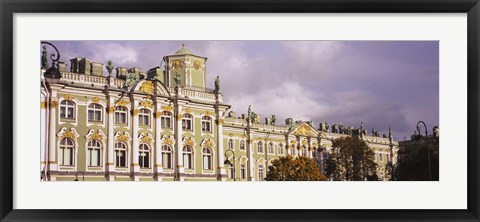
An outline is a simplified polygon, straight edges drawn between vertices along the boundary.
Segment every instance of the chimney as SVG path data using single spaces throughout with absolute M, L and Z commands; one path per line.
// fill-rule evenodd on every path
M 150 68 L 152 69 L 148 70 L 147 75 L 147 79 L 154 79 L 156 77 L 158 80 L 163 81 L 163 77 L 162 73 L 163 74 L 160 68 L 160 67 L 156 66 L 158 67 Z
M 127 73 L 127 68 L 123 67 L 117 67 L 116 70 L 116 78 L 121 79 L 126 79 Z
M 91 73 L 90 74 L 94 76 L 103 76 L 103 65 L 102 63 L 92 62 L 90 64 L 90 69 Z
M 235 112 L 234 111 L 230 111 L 228 114 L 228 117 L 233 118 L 235 118 Z
M 271 125 L 271 118 L 270 117 L 266 117 L 265 120 L 265 124 L 267 125 Z
M 58 63 L 58 68 L 60 72 L 66 72 L 66 64 L 64 62 L 60 61 Z
M 288 126 L 289 126 L 293 124 L 293 119 L 292 118 L 288 118 L 285 120 L 285 124 Z
M 77 58 L 79 57 L 70 59 L 71 64 L 70 68 L 70 72 L 75 73 L 80 73 L 79 67 L 80 67 L 79 63 L 80 63 L 81 58 Z
M 86 58 L 82 58 L 79 62 L 79 73 L 84 74 L 90 75 L 90 59 Z
M 261 118 L 259 114 L 255 114 L 255 123 L 260 124 L 260 122 Z

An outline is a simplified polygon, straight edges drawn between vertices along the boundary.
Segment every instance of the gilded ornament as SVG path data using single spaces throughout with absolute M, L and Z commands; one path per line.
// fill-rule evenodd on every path
M 139 105 L 144 107 L 151 108 L 153 104 L 152 103 L 151 101 L 145 100 L 146 101 L 141 101 L 140 100 Z
M 244 138 L 246 138 L 246 136 L 247 135 L 243 134 L 241 136 L 242 140 Z
M 303 140 L 302 143 L 302 145 L 307 145 L 308 143 L 308 141 L 307 140 Z
M 187 138 L 189 139 L 186 139 L 185 144 L 192 147 L 194 146 L 194 142 L 191 138 Z
M 191 113 L 192 112 L 191 108 L 187 108 L 183 111 L 186 113 Z
M 145 93 L 149 94 L 153 94 L 154 89 L 154 85 L 152 81 L 144 81 L 140 87 L 139 90 Z
M 89 139 L 90 140 L 103 140 L 103 136 L 99 133 L 94 133 L 96 134 L 92 134 Z
M 46 109 L 47 105 L 47 102 L 43 101 L 41 103 L 41 109 Z
M 146 99 L 151 99 L 151 96 L 150 95 L 146 95 L 145 98 Z
M 173 107 L 171 106 L 163 106 L 160 108 L 164 111 L 171 111 L 169 112 L 173 111 Z
M 108 106 L 107 112 L 110 113 L 114 113 L 115 109 L 115 107 L 111 106 L 109 108 Z
M 224 123 L 224 119 L 218 119 L 217 121 L 218 125 L 223 125 Z
M 215 114 L 213 113 L 208 110 L 202 113 L 207 116 L 212 116 Z
M 169 145 L 173 145 L 173 140 L 169 138 L 165 138 L 163 141 L 163 143 Z
M 125 106 L 129 104 L 129 102 L 125 100 L 121 100 L 116 104 L 119 106 Z
M 72 130 L 68 130 L 70 131 L 67 131 L 63 134 L 62 139 L 65 138 L 75 139 L 75 135 L 73 131 Z
M 315 133 L 313 133 L 309 126 L 305 124 L 303 124 L 295 131 L 294 135 L 301 136 L 315 136 Z
M 128 143 L 129 139 L 128 136 L 127 136 L 124 134 L 120 134 L 116 139 L 117 142 L 123 142 Z
M 58 105 L 58 101 L 51 101 L 50 104 L 51 109 L 52 108 L 56 108 Z
M 182 119 L 183 117 L 183 115 L 182 114 L 178 114 L 177 119 Z
M 137 116 L 139 112 L 139 110 L 138 109 L 134 109 L 133 111 L 132 109 L 132 114 L 133 116 Z
M 210 139 L 206 141 L 204 145 L 204 146 L 209 148 L 213 148 L 213 144 Z
M 162 114 L 161 112 L 157 112 L 155 113 L 154 114 L 155 119 L 156 118 L 160 118 Z
M 174 69 L 178 69 L 182 67 L 182 64 L 183 62 L 179 60 L 173 60 L 171 63 L 171 64 L 173 68 Z
M 66 94 L 65 96 L 64 94 L 64 99 L 67 100 L 73 100 L 74 98 L 74 96 L 70 94 Z
M 193 65 L 196 70 L 200 69 L 200 68 L 202 64 L 202 63 L 198 61 L 194 61 L 193 64 Z
M 100 98 L 96 97 L 95 96 L 92 100 L 93 103 L 99 103 L 100 102 Z
M 139 140 L 143 143 L 151 143 L 152 142 L 152 138 L 149 136 L 145 136 Z
M 229 133 L 228 135 L 229 137 L 233 137 L 235 135 L 233 133 Z

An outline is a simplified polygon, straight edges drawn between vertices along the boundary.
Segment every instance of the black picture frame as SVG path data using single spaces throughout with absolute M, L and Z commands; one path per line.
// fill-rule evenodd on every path
M 0 162 L 1 166 L 0 175 L 0 217 L 2 221 L 67 221 L 71 220 L 82 221 L 195 221 L 229 220 L 242 221 L 298 221 L 302 220 L 355 221 L 389 220 L 395 221 L 479 221 L 479 174 L 479 137 L 478 133 L 479 121 L 479 67 L 480 37 L 479 33 L 480 19 L 480 7 L 479 0 L 358 0 L 305 0 L 301 1 L 289 0 L 265 0 L 249 1 L 233 0 L 229 1 L 211 0 L 144 0 L 140 1 L 130 0 L 67 1 L 63 0 L 0 0 L 1 16 L 1 43 L 2 54 L 0 64 L 1 69 L 0 82 L 2 86 L 0 95 L 2 132 L 0 136 Z M 464 210 L 21 210 L 13 208 L 13 136 L 13 75 L 13 13 L 82 13 L 126 13 L 130 12 L 145 13 L 170 13 L 177 12 L 200 13 L 208 12 L 213 13 L 281 13 L 287 12 L 308 13 L 421 13 L 467 13 L 468 27 L 468 168 L 468 209 Z M 53 28 L 45 23 L 45 28 Z

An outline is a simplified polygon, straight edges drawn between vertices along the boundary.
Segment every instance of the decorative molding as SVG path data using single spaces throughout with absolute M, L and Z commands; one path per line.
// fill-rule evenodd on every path
M 116 103 L 118 107 L 119 106 L 126 106 L 131 103 L 125 100 L 121 100 Z
M 144 133 L 141 133 L 138 137 L 140 143 L 150 144 L 154 141 L 152 135 L 149 133 L 148 132 L 146 136 Z
M 197 145 L 195 141 L 192 137 L 184 137 L 182 141 L 184 145 L 187 145 L 192 147 L 193 148 Z
M 142 84 L 139 89 L 140 91 L 148 94 L 153 94 L 154 92 L 154 85 L 152 81 L 145 80 Z
M 52 100 L 50 103 L 50 107 L 53 108 L 59 107 L 58 106 L 58 101 Z
M 133 111 L 131 112 L 133 116 L 137 116 L 139 112 L 139 110 L 137 109 L 133 109 L 135 110 L 131 110 Z
M 74 128 L 67 129 L 66 127 L 62 127 L 59 132 L 57 134 L 57 138 L 58 136 L 60 141 L 61 140 L 65 138 L 69 138 L 75 141 L 76 142 L 80 135 L 78 134 Z
M 115 111 L 115 107 L 113 106 L 111 106 L 107 108 L 107 113 L 114 113 Z
M 95 96 L 92 100 L 93 103 L 99 103 L 100 102 L 100 98 L 96 97 Z
M 196 70 L 200 69 L 200 68 L 202 64 L 203 63 L 199 61 L 195 61 L 193 62 L 193 66 Z
M 145 101 L 140 101 L 139 104 L 139 106 L 142 106 L 148 108 L 152 108 L 153 104 L 152 102 L 148 100 L 143 100 Z
M 163 135 L 162 139 L 160 140 L 162 140 L 162 144 L 164 144 L 168 145 L 173 146 L 175 142 L 175 140 L 172 135 L 169 136 Z
M 220 119 L 218 119 L 217 122 L 218 125 L 223 125 L 224 123 L 224 119 L 222 118 Z
M 215 144 L 212 139 L 206 138 L 204 138 L 201 144 L 202 147 L 214 148 Z
M 47 107 L 47 102 L 43 101 L 41 101 L 41 109 L 46 109 Z
M 180 120 L 184 117 L 183 116 L 182 114 L 178 114 L 177 119 Z
M 64 100 L 70 100 L 70 101 L 74 99 L 74 96 L 70 94 L 66 94 L 65 96 L 64 94 Z
M 201 114 L 208 116 L 214 116 L 214 113 L 213 113 L 208 110 L 205 111 Z
M 124 133 L 118 132 L 117 132 L 114 137 L 115 138 L 115 142 L 123 142 L 127 144 L 128 144 L 130 140 L 131 141 L 132 138 L 130 136 L 128 132 L 122 132 Z
M 299 136 L 306 136 L 315 137 L 316 135 L 316 133 L 314 132 L 312 127 L 305 123 L 303 123 L 294 131 L 294 135 Z
M 168 105 L 167 106 L 163 106 L 161 107 L 162 111 L 169 111 L 170 112 L 174 110 L 172 106 Z
M 185 113 L 191 114 L 192 112 L 191 108 L 187 108 L 184 110 L 184 114 Z
M 103 132 L 102 130 L 98 129 L 96 133 L 95 130 L 92 129 L 90 130 L 89 131 L 85 137 L 88 141 L 97 140 L 104 141 L 106 137 L 106 136 Z
M 162 114 L 161 112 L 155 112 L 154 114 L 154 118 L 160 118 Z

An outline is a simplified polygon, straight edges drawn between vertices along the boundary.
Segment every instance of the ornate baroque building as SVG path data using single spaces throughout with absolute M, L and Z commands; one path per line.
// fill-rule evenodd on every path
M 219 180 L 258 181 L 264 180 L 270 162 L 274 159 L 285 155 L 306 156 L 316 159 L 321 167 L 334 139 L 347 136 L 358 136 L 374 150 L 379 176 L 385 180 L 385 166 L 390 159 L 395 164 L 398 144 L 391 136 L 380 136 L 375 130 L 370 136 L 365 129 L 345 128 L 341 125 L 329 126 L 322 122 L 317 130 L 310 121 L 295 121 L 290 118 L 282 125 L 277 124 L 274 115 L 261 124 L 259 115 L 250 111 L 237 117 L 223 101 L 218 76 L 214 90 L 206 88 L 206 66 L 207 58 L 195 55 L 184 46 L 174 54 L 163 57 L 163 67 L 155 67 L 144 73 L 138 68 L 114 67 L 110 61 L 105 67 L 109 76 L 104 75 L 104 65 L 85 58 L 73 58 L 68 72 L 65 64 L 56 60 L 49 69 L 44 48 L 42 59 L 41 104 L 41 174 L 43 180 L 56 181 L 88 180 L 93 181 L 211 181 Z

